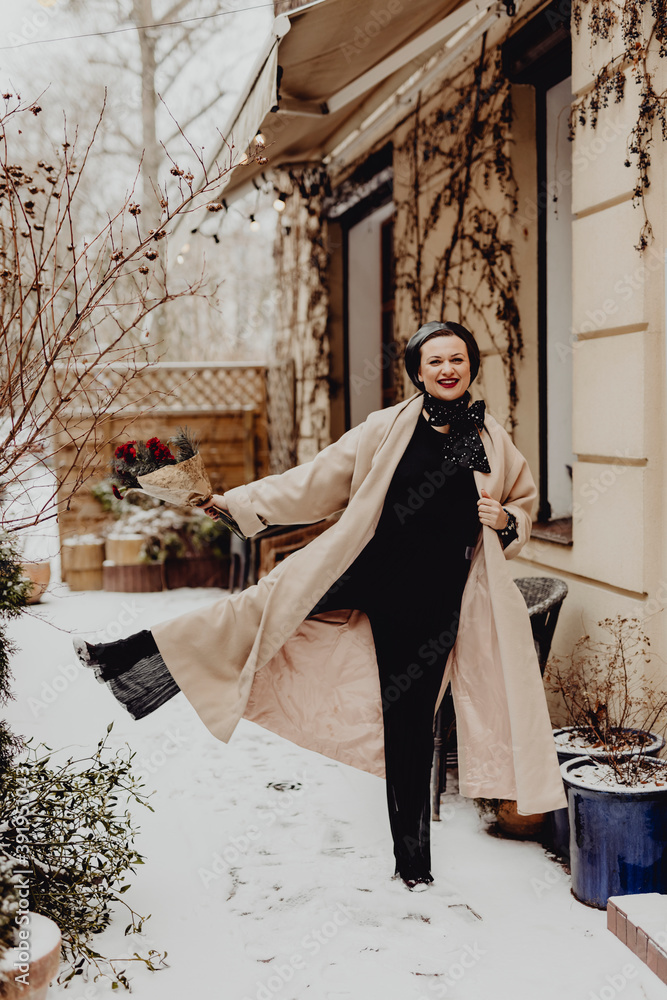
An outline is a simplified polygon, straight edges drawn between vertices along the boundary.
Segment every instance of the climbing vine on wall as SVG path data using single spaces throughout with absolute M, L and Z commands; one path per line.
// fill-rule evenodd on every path
M 275 256 L 279 293 L 278 306 L 278 352 L 294 359 L 295 382 L 294 445 L 294 459 L 298 461 L 308 460 L 329 443 L 329 346 L 327 332 L 328 306 L 327 268 L 328 262 L 326 216 L 323 207 L 324 200 L 332 195 L 327 171 L 317 166 L 286 171 L 280 178 L 280 187 L 288 195 L 275 246 Z
M 510 158 L 512 107 L 510 86 L 503 73 L 499 49 L 487 56 L 484 39 L 476 66 L 443 85 L 442 92 L 447 95 L 446 106 L 440 101 L 427 111 L 418 105 L 412 126 L 394 158 L 409 172 L 406 200 L 398 203 L 397 288 L 408 294 L 415 327 L 434 319 L 457 321 L 470 328 L 481 341 L 489 340 L 503 361 L 508 389 L 511 427 L 515 425 L 514 413 L 518 397 L 516 364 L 523 352 L 523 339 L 517 300 L 519 280 L 508 222 L 517 209 L 517 187 Z
M 612 103 L 619 104 L 623 100 L 628 76 L 634 79 L 640 91 L 637 119 L 628 137 L 626 167 L 631 168 L 634 160 L 638 174 L 633 192 L 635 204 L 641 205 L 644 219 L 636 249 L 644 251 L 653 238 L 652 227 L 647 213 L 645 196 L 650 185 L 649 169 L 655 129 L 659 128 L 662 139 L 667 139 L 667 90 L 657 91 L 655 85 L 655 73 L 649 69 L 650 58 L 655 55 L 663 59 L 667 54 L 667 0 L 591 0 L 574 0 L 572 7 L 572 24 L 578 33 L 585 27 L 593 46 L 601 41 L 620 40 L 623 50 L 612 62 L 603 66 L 597 73 L 592 89 L 573 103 L 570 121 L 570 136 L 574 137 L 577 125 L 597 126 L 600 112 Z

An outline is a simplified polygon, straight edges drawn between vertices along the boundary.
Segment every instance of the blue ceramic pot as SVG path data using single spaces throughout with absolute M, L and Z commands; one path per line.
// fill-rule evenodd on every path
M 570 861 L 573 895 L 582 902 L 605 910 L 609 896 L 654 892 L 667 893 L 667 787 L 643 791 L 595 786 L 588 779 L 602 763 L 585 756 L 565 762 L 560 768 L 566 789 L 570 822 Z
M 547 830 L 548 842 L 551 849 L 557 856 L 565 860 L 569 860 L 569 838 L 570 834 L 569 825 L 568 809 L 565 807 L 548 813 Z M 643 748 L 643 753 L 647 756 L 655 757 L 665 745 L 665 740 L 661 737 L 651 733 L 646 734 L 643 730 L 627 729 L 628 733 L 650 735 L 653 741 L 647 746 Z M 583 755 L 582 749 L 573 750 L 565 746 L 557 746 L 557 753 L 559 765 Z M 584 755 L 595 760 L 604 760 L 606 756 L 606 751 L 601 749 L 592 749 Z M 575 727 L 564 727 L 553 731 L 554 739 L 563 733 L 572 731 Z M 627 757 L 637 752 L 637 750 L 627 751 Z

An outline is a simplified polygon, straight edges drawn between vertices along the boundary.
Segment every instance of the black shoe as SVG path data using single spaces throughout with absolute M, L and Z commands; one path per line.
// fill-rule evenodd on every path
M 74 648 L 82 663 L 93 670 L 99 682 L 107 685 L 115 697 L 134 719 L 141 719 L 174 697 L 180 689 L 164 662 L 150 631 L 144 631 L 113 643 L 91 644 L 80 638 L 74 638 Z
M 434 880 L 430 872 L 427 875 L 416 877 L 401 876 L 400 872 L 396 871 L 393 877 L 393 879 L 401 878 L 405 886 L 411 891 L 415 891 L 419 892 L 427 889 L 428 885 L 432 884 Z
M 149 630 L 144 630 L 127 638 L 108 643 L 94 644 L 77 637 L 73 641 L 77 656 L 84 665 L 94 670 L 97 679 L 102 683 L 113 679 L 130 669 L 139 661 L 158 654 L 159 651 L 152 634 Z

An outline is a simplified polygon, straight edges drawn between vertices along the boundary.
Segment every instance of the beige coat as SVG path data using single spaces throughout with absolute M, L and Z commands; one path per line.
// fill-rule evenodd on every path
M 312 462 L 227 492 L 224 497 L 242 530 L 250 537 L 268 524 L 313 523 L 341 510 L 340 519 L 301 550 L 295 551 L 254 587 L 152 628 L 166 665 L 211 732 L 226 742 L 243 716 L 301 745 L 376 774 L 384 774 L 381 699 L 373 641 L 367 617 L 358 611 L 335 612 L 304 620 L 315 604 L 355 559 L 373 535 L 393 473 L 410 440 L 421 411 L 421 393 L 404 402 L 376 412 L 321 452 Z M 515 799 L 520 813 L 529 814 L 559 808 L 566 804 L 528 612 L 506 562 L 519 552 L 530 533 L 535 486 L 525 460 L 496 419 L 487 414 L 482 438 L 492 472 L 474 472 L 476 484 L 505 505 L 517 517 L 519 537 L 504 550 L 495 530 L 483 525 L 463 595 L 457 641 L 448 659 L 440 697 L 450 681 L 456 710 L 461 794 L 468 796 Z M 397 580 L 397 586 L 409 586 L 411 581 Z

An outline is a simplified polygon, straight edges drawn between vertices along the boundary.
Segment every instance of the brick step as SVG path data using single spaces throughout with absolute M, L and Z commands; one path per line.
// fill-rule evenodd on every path
M 610 897 L 607 906 L 607 928 L 659 977 L 663 983 L 667 983 L 667 895 L 658 893 L 647 893 L 622 896 Z

